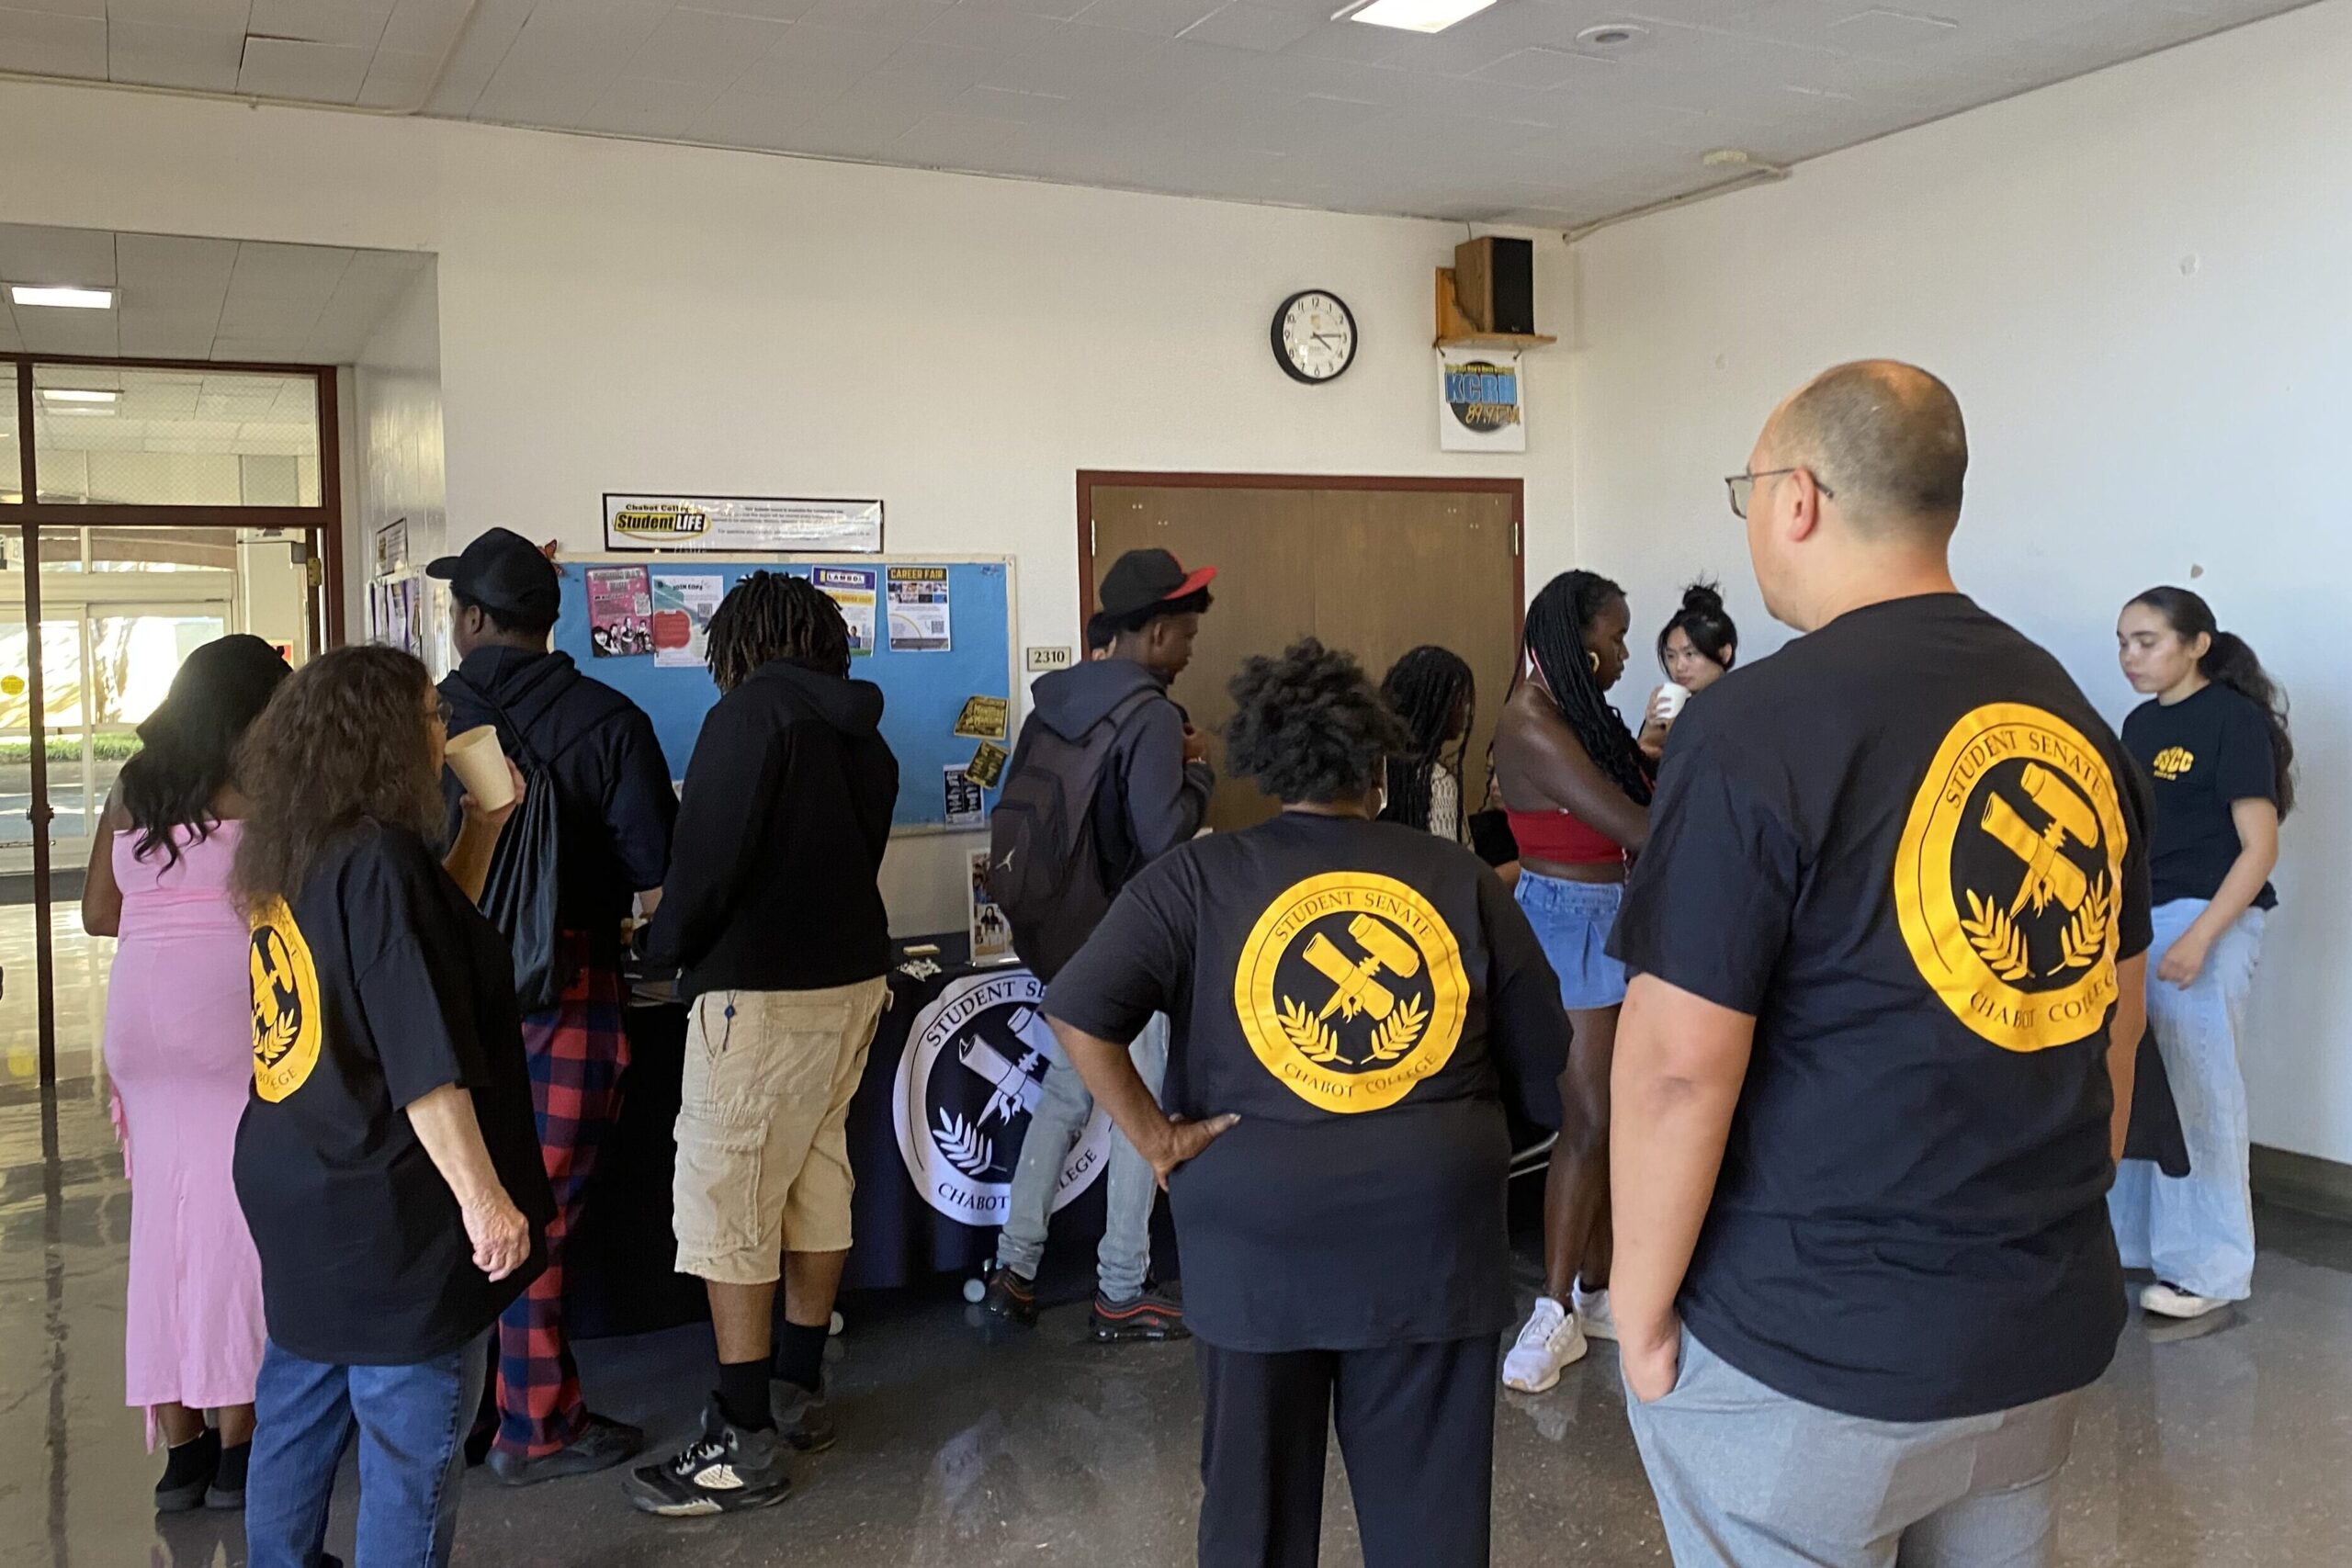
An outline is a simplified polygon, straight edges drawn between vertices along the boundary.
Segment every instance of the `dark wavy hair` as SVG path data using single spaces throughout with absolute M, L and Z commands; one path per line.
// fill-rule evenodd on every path
M 115 795 L 137 833 L 133 854 L 143 861 L 160 852 L 166 870 L 182 857 L 176 829 L 190 829 L 190 842 L 203 841 L 219 824 L 214 800 L 234 779 L 234 758 L 240 740 L 291 671 L 277 649 L 257 637 L 237 633 L 192 649 L 175 677 L 164 699 L 137 729 L 141 749 L 121 767 Z
M 2157 586 L 2139 594 L 2131 603 L 2156 610 L 2184 640 L 2193 641 L 2199 634 L 2210 637 L 2209 649 L 2198 663 L 2199 671 L 2210 682 L 2231 689 L 2248 699 L 2262 712 L 2268 732 L 2278 807 L 2281 820 L 2292 810 L 2295 797 L 2295 751 L 2289 723 L 2289 702 L 2285 692 L 2266 671 L 2249 645 L 2237 635 L 2221 630 L 2210 604 L 2195 592 L 2175 586 Z
M 248 910 L 279 897 L 292 902 L 315 863 L 337 840 L 368 822 L 411 830 L 432 843 L 445 831 L 445 802 L 428 737 L 425 706 L 435 692 L 424 664 L 407 652 L 370 644 L 330 650 L 294 673 L 246 734 L 238 756 L 238 778 L 251 803 L 232 869 L 232 888 Z
M 731 692 L 763 664 L 784 660 L 817 672 L 846 677 L 851 659 L 847 624 L 839 604 L 807 578 L 761 570 L 742 578 L 714 610 L 707 630 L 707 664 L 720 692 Z
M 1388 802 L 1383 817 L 1426 831 L 1430 827 L 1435 771 L 1447 767 L 1460 780 L 1475 716 L 1475 678 L 1466 661 L 1444 648 L 1425 644 L 1404 654 L 1383 678 L 1380 694 L 1405 725 L 1410 736 L 1410 748 L 1386 759 Z M 1443 753 L 1456 716 L 1463 721 L 1450 758 Z
M 1609 604 L 1624 600 L 1623 590 L 1611 581 L 1589 571 L 1573 570 L 1557 575 L 1537 594 L 1526 615 L 1523 648 L 1540 672 L 1556 707 L 1591 759 L 1634 803 L 1649 804 L 1653 786 L 1634 737 L 1599 686 L 1584 638 Z M 1514 675 L 1513 690 L 1521 677 Z
M 1412 739 L 1352 656 L 1308 637 L 1291 645 L 1279 658 L 1258 655 L 1248 660 L 1228 685 L 1236 709 L 1226 728 L 1227 765 L 1285 804 L 1326 805 L 1363 798 L 1381 775 L 1385 757 L 1409 750 Z
M 1667 643 L 1677 629 L 1682 630 L 1697 651 L 1727 671 L 1736 659 L 1737 637 L 1736 627 L 1726 611 L 1717 584 L 1703 578 L 1685 589 L 1679 608 L 1660 630 L 1657 639 L 1657 655 L 1662 671 L 1667 670 Z

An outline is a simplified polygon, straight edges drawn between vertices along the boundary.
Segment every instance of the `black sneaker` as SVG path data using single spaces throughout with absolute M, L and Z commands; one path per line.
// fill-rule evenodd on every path
M 191 1441 L 167 1448 L 167 1468 L 153 1493 L 157 1512 L 171 1513 L 189 1511 L 200 1507 L 219 1467 L 221 1450 L 218 1431 L 208 1427 Z
M 221 1447 L 214 1475 L 205 1494 L 204 1506 L 209 1509 L 228 1511 L 243 1508 L 251 1450 L 250 1440 L 237 1445 Z
M 673 1518 L 752 1510 L 778 1504 L 789 1495 L 790 1482 L 784 1466 L 785 1444 L 775 1431 L 749 1431 L 728 1423 L 714 1395 L 704 1412 L 701 1436 L 688 1442 L 672 1460 L 635 1470 L 625 1485 L 630 1502 L 640 1510 Z
M 831 1449 L 837 1440 L 837 1430 L 827 1401 L 821 1390 L 813 1393 L 786 1379 L 771 1380 L 771 1410 L 777 1430 L 784 1441 L 799 1453 L 817 1453 Z
M 1192 1337 L 1184 1320 L 1181 1292 L 1177 1287 L 1148 1287 L 1136 1296 L 1123 1302 L 1110 1301 L 1098 1291 L 1090 1314 L 1089 1334 L 1095 1342 L 1109 1343 L 1182 1340 Z
M 1035 1281 L 1006 1267 L 999 1266 L 991 1269 L 985 1293 L 980 1303 L 982 1311 L 1023 1326 L 1034 1326 L 1038 1319 Z
M 644 1447 L 644 1434 L 639 1428 L 591 1413 L 581 1436 L 566 1447 L 545 1455 L 526 1458 L 494 1447 L 488 1460 L 489 1468 L 503 1484 L 520 1486 L 604 1471 L 635 1457 Z

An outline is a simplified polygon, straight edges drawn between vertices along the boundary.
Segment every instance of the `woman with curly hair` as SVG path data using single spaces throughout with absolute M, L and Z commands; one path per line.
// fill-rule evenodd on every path
M 544 1228 L 554 1209 L 537 1141 L 507 942 L 475 908 L 497 837 L 514 804 L 486 813 L 465 800 L 465 823 L 445 867 L 428 846 L 442 834 L 445 716 L 424 664 L 389 647 L 331 650 L 291 677 L 245 736 L 237 773 L 251 801 L 231 879 L 249 919 L 254 1087 L 237 1135 L 233 1179 L 260 1260 L 266 1330 L 246 1505 L 251 1568 L 309 1568 L 319 1562 L 339 1459 L 356 1431 L 359 1449 L 358 1563 L 446 1564 L 453 1540 L 466 1434 L 481 1399 L 489 1329 L 544 1264 Z
M 1523 913 L 1469 850 L 1380 817 L 1386 761 L 1413 741 L 1352 657 L 1307 638 L 1277 658 L 1251 658 L 1233 682 L 1228 764 L 1283 804 L 1269 822 L 1186 842 L 1130 882 L 1092 937 L 1050 985 L 1043 1006 L 1071 1063 L 1170 1193 L 1205 1404 L 1199 1559 L 1205 1568 L 1309 1568 L 1316 1562 L 1328 1429 L 1335 1427 L 1351 1479 L 1368 1568 L 1478 1568 L 1487 1562 L 1497 1336 L 1513 1316 L 1504 1214 L 1510 1145 L 1502 1096 L 1510 1091 L 1531 1121 L 1557 1125 L 1555 1083 L 1569 1034 L 1556 983 Z M 1159 1010 L 1174 1020 L 1162 1111 L 1132 1066 L 1126 1045 Z

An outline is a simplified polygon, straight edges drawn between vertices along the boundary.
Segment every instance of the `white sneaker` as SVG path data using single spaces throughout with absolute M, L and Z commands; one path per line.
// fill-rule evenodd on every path
M 1539 1297 L 1530 1316 L 1504 1359 L 1502 1381 L 1507 1388 L 1528 1393 L 1544 1393 L 1557 1384 L 1562 1370 L 1582 1359 L 1589 1348 L 1577 1315 L 1551 1298 Z
M 1609 1292 L 1606 1286 L 1587 1294 L 1580 1286 L 1574 1289 L 1573 1304 L 1583 1332 L 1588 1338 L 1616 1342 L 1619 1337 L 1611 1308 Z
M 2140 1303 L 2145 1312 L 2165 1317 L 2187 1321 L 2203 1317 L 2230 1305 L 2226 1301 L 2196 1295 L 2167 1283 L 2159 1282 L 2144 1287 L 2140 1295 Z

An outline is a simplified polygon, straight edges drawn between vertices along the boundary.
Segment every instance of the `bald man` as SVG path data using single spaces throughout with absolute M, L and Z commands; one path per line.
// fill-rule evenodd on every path
M 2150 928 L 2145 788 L 2116 739 L 2053 658 L 1958 592 L 1949 568 L 1969 448 L 1951 389 L 1919 368 L 1873 361 L 1829 369 L 1776 409 L 1730 491 L 1768 608 L 1803 636 L 1773 657 L 1731 672 L 1679 722 L 1611 949 L 1634 976 L 1621 1017 L 1612 1080 L 1613 1299 L 1632 1420 L 1679 1568 L 2027 1568 L 2051 1561 L 2053 1481 L 2068 1452 L 2080 1391 L 2106 1370 L 2126 1313 L 2122 1279 L 2103 1208 L 2126 1113 Z

